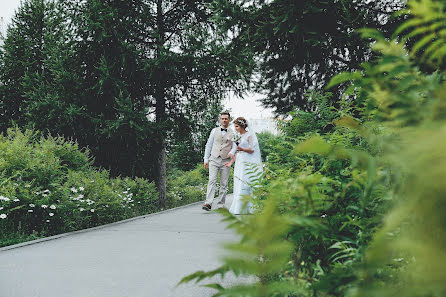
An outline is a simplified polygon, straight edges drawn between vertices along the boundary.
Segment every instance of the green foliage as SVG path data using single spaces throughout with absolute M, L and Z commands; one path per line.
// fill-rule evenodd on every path
M 112 179 L 107 171 L 98 171 L 91 167 L 92 162 L 88 150 L 80 150 L 76 142 L 64 140 L 60 137 L 41 137 L 39 133 L 28 130 L 22 132 L 17 128 L 9 129 L 5 136 L 0 136 L 0 213 L 2 217 L 0 221 L 0 245 L 3 246 L 37 238 L 91 227 L 157 211 L 157 193 L 154 184 L 143 179 L 117 178 Z
M 393 36 L 402 38 L 406 42 L 414 39 L 413 44 L 409 53 L 419 63 L 426 63 L 433 70 L 440 69 L 445 70 L 445 65 L 444 57 L 446 54 L 446 22 L 444 2 L 440 1 L 423 0 L 419 1 L 410 1 L 408 4 L 408 10 L 406 11 L 409 15 L 410 19 L 402 24 L 395 32 Z
M 318 107 L 313 111 L 307 111 L 297 110 L 288 114 L 293 117 L 290 122 L 282 125 L 282 129 L 288 137 L 299 137 L 311 132 L 329 132 L 333 126 L 332 122 L 337 116 L 333 106 L 330 104 L 329 100 L 332 95 L 331 93 L 322 94 L 318 92 L 313 92 L 306 95 L 307 101 L 311 104 L 313 104 Z
M 229 271 L 255 277 L 249 285 L 224 288 L 216 284 L 209 285 L 217 290 L 216 296 L 442 296 L 446 293 L 445 255 L 444 188 L 446 151 L 444 134 L 446 121 L 445 104 L 446 86 L 442 69 L 445 55 L 438 51 L 439 59 L 432 59 L 418 54 L 422 40 L 411 43 L 409 39 L 390 40 L 374 29 L 363 29 L 363 36 L 374 41 L 372 47 L 378 57 L 369 63 L 363 63 L 360 71 L 348 74 L 342 73 L 332 79 L 330 86 L 352 82 L 340 102 L 334 123 L 335 127 L 327 131 L 318 130 L 326 121 L 307 129 L 298 118 L 289 122 L 286 138 L 279 136 L 280 142 L 272 147 L 266 146 L 268 153 L 263 184 L 251 198 L 260 209 L 255 215 L 238 219 L 226 214 L 225 219 L 242 238 L 240 242 L 229 246 L 229 251 L 237 250 L 223 261 L 223 266 L 210 272 L 197 272 L 182 281 L 199 280 Z M 419 19 L 420 29 L 432 24 L 431 31 L 444 26 L 444 7 L 441 1 L 409 1 L 412 16 L 402 26 L 405 36 L 417 36 L 414 19 Z M 276 255 L 281 255 L 278 267 L 270 267 L 262 271 L 251 269 L 262 264 L 264 251 L 278 244 L 291 244 L 293 251 L 282 253 L 279 248 Z M 280 231 L 274 230 L 271 224 L 281 225 L 291 221 L 298 223 Z M 432 74 L 421 71 L 427 60 L 436 71 Z M 261 249 L 255 240 L 260 236 L 270 239 Z M 432 43 L 442 44 L 446 42 L 440 33 Z M 277 213 L 268 218 L 275 202 Z M 272 288 L 270 292 L 251 288 Z M 353 98 L 356 102 L 354 107 L 348 102 Z
M 315 101 L 308 101 L 305 94 L 311 90 L 321 91 L 333 75 L 343 71 L 353 71 L 359 68 L 361 63 L 370 59 L 372 55 L 367 40 L 362 40 L 355 30 L 365 27 L 379 28 L 388 35 L 401 21 L 402 17 L 391 18 L 393 12 L 401 10 L 405 5 L 404 1 L 393 0 L 375 1 L 354 1 L 350 0 L 334 1 L 305 1 L 283 0 L 264 1 L 220 0 L 215 2 L 218 22 L 235 37 L 231 53 L 238 56 L 240 52 L 252 51 L 252 54 L 246 54 L 245 60 L 254 60 L 256 64 L 240 61 L 241 69 L 258 65 L 255 69 L 258 79 L 254 80 L 254 86 L 261 94 L 267 94 L 262 100 L 265 105 L 274 108 L 277 113 L 283 115 L 298 108 L 304 111 L 311 111 L 317 106 Z M 336 101 L 343 88 L 331 91 L 337 95 L 331 98 Z
M 207 175 L 207 171 L 204 169 L 202 164 L 194 166 L 196 167 L 192 170 L 183 172 L 178 170 L 169 174 L 168 178 L 167 189 L 167 199 L 169 207 L 174 207 L 191 203 L 195 202 L 202 201 L 206 194 L 206 188 L 208 180 Z

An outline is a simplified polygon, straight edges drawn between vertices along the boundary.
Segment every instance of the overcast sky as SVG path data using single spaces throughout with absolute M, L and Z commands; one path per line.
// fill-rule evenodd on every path
M 16 9 L 19 5 L 20 4 L 20 0 L 0 0 L 0 17 L 3 17 L 4 19 L 4 23 L 5 25 L 9 23 L 11 18 L 14 13 Z
M 272 114 L 271 110 L 264 109 L 256 100 L 261 96 L 254 94 L 243 99 L 233 98 L 229 98 L 224 101 L 225 108 L 233 110 L 231 116 L 243 116 L 249 119 L 269 118 Z M 12 17 L 15 11 L 20 4 L 21 0 L 0 0 L 0 17 L 4 17 L 4 30 L 6 30 L 6 26 L 9 24 Z

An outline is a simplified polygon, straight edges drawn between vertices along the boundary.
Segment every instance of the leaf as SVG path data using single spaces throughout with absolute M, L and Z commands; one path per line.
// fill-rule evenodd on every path
M 397 28 L 397 30 L 393 33 L 392 38 L 394 38 L 397 36 L 398 36 L 404 31 L 412 27 L 415 27 L 419 25 L 424 23 L 425 21 L 421 19 L 417 18 L 413 18 L 405 22 Z
M 346 116 L 334 121 L 334 124 L 337 126 L 350 128 L 355 130 L 360 131 L 361 130 L 360 123 L 355 119 L 351 117 L 347 116 Z
M 384 40 L 384 36 L 383 35 L 379 30 L 370 28 L 361 28 L 363 29 L 359 29 L 358 32 L 361 33 L 361 37 L 365 39 L 366 38 L 370 38 L 378 41 L 383 40 Z
M 358 71 L 354 71 L 356 72 L 343 72 L 334 76 L 330 81 L 326 87 L 326 89 L 329 89 L 342 83 L 349 81 L 353 81 L 361 78 L 362 77 L 360 72 Z
M 317 136 L 318 137 L 313 137 L 300 144 L 296 145 L 294 151 L 296 153 L 313 153 L 325 155 L 332 151 L 332 146 L 329 144 L 323 139 L 321 137 Z
M 432 42 L 436 35 L 435 33 L 432 33 L 422 38 L 420 41 L 416 42 L 411 51 L 411 55 L 415 55 L 421 48 L 425 47 L 428 43 Z

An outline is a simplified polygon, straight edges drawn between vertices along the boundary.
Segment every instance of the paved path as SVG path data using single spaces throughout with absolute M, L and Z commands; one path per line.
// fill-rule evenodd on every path
M 198 270 L 209 270 L 220 266 L 219 257 L 223 255 L 221 243 L 236 239 L 236 235 L 226 229 L 218 213 L 201 211 L 201 203 L 120 224 L 116 224 L 99 229 L 83 232 L 60 238 L 14 249 L 0 251 L 0 297 L 185 297 L 211 296 L 215 291 L 193 283 L 174 287 L 182 277 Z M 224 284 L 235 283 L 235 277 L 225 278 Z M 232 201 L 230 196 L 227 205 Z

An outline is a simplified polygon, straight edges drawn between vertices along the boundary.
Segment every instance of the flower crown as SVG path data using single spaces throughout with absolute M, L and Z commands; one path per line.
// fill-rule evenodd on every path
M 234 123 L 244 127 L 247 127 L 247 121 L 244 119 L 238 119 L 234 121 Z

